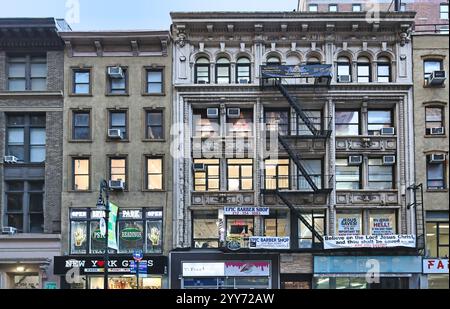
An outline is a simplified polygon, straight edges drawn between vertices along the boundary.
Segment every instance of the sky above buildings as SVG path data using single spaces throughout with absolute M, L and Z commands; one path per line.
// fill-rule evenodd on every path
M 170 0 L 0 0 L 0 18 L 5 17 L 50 17 L 65 18 L 74 30 L 103 30 L 126 29 L 169 29 L 171 11 L 291 11 L 297 8 L 297 0 Z

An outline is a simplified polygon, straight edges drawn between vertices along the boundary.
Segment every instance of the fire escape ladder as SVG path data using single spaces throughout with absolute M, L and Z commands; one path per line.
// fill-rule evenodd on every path
M 319 189 L 312 179 L 303 165 L 300 160 L 298 154 L 295 154 L 293 150 L 289 147 L 289 145 L 282 135 L 278 134 L 278 139 L 287 152 L 289 156 L 294 162 L 314 192 L 320 191 L 319 190 Z
M 421 250 L 425 249 L 425 214 L 423 200 L 423 184 L 414 184 L 407 189 L 412 191 L 413 195 L 412 197 L 412 201 L 407 207 L 408 209 L 413 208 L 415 215 L 415 223 L 416 245 L 417 249 Z
M 320 242 L 323 242 L 323 238 L 320 234 L 306 219 L 295 207 L 291 202 L 287 199 L 277 190 L 275 190 L 275 194 L 279 197 L 298 218 L 313 234 Z
M 281 79 L 275 82 L 275 83 L 277 87 L 282 94 L 288 101 L 290 105 L 294 108 L 297 114 L 306 126 L 311 132 L 314 135 L 312 136 L 316 136 L 320 135 L 320 131 L 316 129 L 316 128 L 309 118 L 304 112 L 296 98 L 291 95 L 288 91 L 286 87 L 281 83 Z

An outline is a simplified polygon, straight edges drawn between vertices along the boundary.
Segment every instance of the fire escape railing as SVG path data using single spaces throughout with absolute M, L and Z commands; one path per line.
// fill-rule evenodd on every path
M 412 202 L 406 206 L 409 209 L 413 208 L 415 216 L 415 227 L 416 243 L 416 247 L 419 251 L 425 249 L 425 213 L 423 201 L 423 184 L 414 184 L 407 188 L 412 191 Z

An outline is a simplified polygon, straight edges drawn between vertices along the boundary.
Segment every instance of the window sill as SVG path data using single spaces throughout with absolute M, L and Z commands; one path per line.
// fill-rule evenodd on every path
M 114 96 L 121 97 L 127 97 L 131 95 L 129 93 L 119 94 L 106 93 L 105 96 L 110 97 L 116 97 Z
M 426 189 L 426 192 L 433 193 L 440 193 L 438 192 L 444 193 L 450 191 L 447 188 L 445 189 Z
M 18 167 L 16 168 L 23 167 L 45 167 L 45 162 L 24 162 L 10 163 L 4 162 L 3 159 L 0 163 L 4 165 L 4 166 L 13 167 Z
M 162 142 L 166 142 L 166 139 L 142 139 L 142 142 L 160 142 L 158 143 Z
M 107 138 L 105 141 L 105 142 L 112 143 L 128 143 L 131 141 L 128 139 L 111 139 Z
M 91 139 L 87 140 L 83 140 L 69 139 L 68 142 L 71 143 L 91 143 L 94 141 Z
M 151 96 L 162 97 L 167 95 L 164 93 L 143 93 L 140 95 L 145 96 Z
M 70 92 L 69 97 L 93 97 L 92 93 L 86 94 L 81 94 L 71 93 Z
M 429 135 L 425 134 L 424 137 L 425 138 L 447 138 L 447 135 L 446 134 L 438 135 Z
M 423 88 L 429 88 L 431 89 L 436 88 L 443 89 L 441 88 L 446 88 L 446 84 L 444 83 L 441 85 L 429 85 L 425 84 L 424 83 Z
M 144 189 L 141 191 L 145 192 L 149 192 L 162 193 L 166 192 L 166 190 L 164 189 L 153 190 L 149 189 Z
M 91 190 L 75 190 L 71 189 L 66 192 L 71 193 L 93 193 L 94 191 L 90 189 Z

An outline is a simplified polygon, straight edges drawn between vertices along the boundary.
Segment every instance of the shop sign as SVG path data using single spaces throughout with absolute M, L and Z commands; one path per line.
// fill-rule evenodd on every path
M 449 264 L 448 266 L 449 260 L 447 259 L 424 259 L 423 262 L 423 273 L 426 274 L 448 274 L 449 272 Z
M 58 256 L 54 258 L 54 275 L 64 275 L 69 271 L 78 267 L 80 274 L 93 273 L 103 273 L 105 264 L 104 256 L 100 255 L 87 255 L 83 256 Z M 165 274 L 167 270 L 168 259 L 164 256 L 152 256 L 144 254 L 144 258 L 140 261 L 140 265 L 143 264 L 147 265 L 139 267 L 147 267 L 147 274 Z M 124 256 L 111 255 L 108 264 L 108 271 L 117 274 L 130 274 L 132 270 L 132 266 L 134 262 L 133 258 Z
M 142 234 L 142 230 L 136 227 L 128 227 L 121 230 L 120 234 L 120 238 L 126 241 L 132 241 L 141 240 L 143 236 Z
M 253 216 L 262 216 L 269 215 L 269 208 L 267 207 L 224 207 L 224 215 L 228 215 Z
M 227 240 L 226 246 L 229 250 L 236 251 L 240 249 L 241 249 L 241 243 L 243 240 L 242 238 L 238 237 L 228 237 Z
M 218 276 L 225 276 L 225 267 L 223 261 L 218 263 L 182 263 L 182 271 L 183 277 L 187 277 Z
M 249 248 L 252 249 L 289 249 L 290 247 L 290 237 L 260 237 L 256 236 L 254 237 L 250 237 L 249 240 Z
M 401 247 L 416 248 L 416 240 L 415 235 L 343 235 L 341 236 L 324 236 L 324 249 L 331 249 L 354 248 L 384 248 Z
M 127 210 L 121 209 L 119 213 L 119 217 L 122 219 L 141 219 L 142 217 L 142 211 L 137 209 L 135 210 Z
M 231 261 L 229 262 L 225 262 L 225 276 L 270 276 L 270 261 Z
M 163 214 L 163 212 L 161 211 L 147 211 L 146 213 L 146 217 L 149 218 L 162 218 Z
M 70 217 L 73 219 L 84 219 L 88 217 L 87 212 L 88 211 L 82 210 L 72 210 L 70 214 Z

